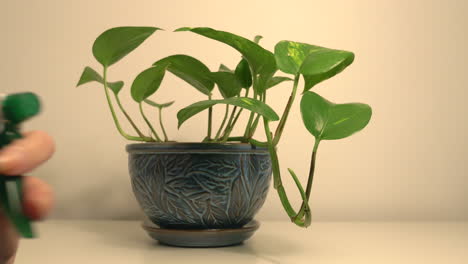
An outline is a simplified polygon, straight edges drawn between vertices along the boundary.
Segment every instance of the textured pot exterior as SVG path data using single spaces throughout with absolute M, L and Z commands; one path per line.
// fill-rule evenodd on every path
M 129 154 L 129 169 L 133 191 L 141 207 L 150 220 L 161 227 L 172 228 L 189 228 L 198 229 L 231 228 L 241 227 L 252 220 L 254 216 L 264 204 L 271 180 L 271 162 L 267 149 L 253 147 L 248 144 L 181 143 L 165 143 L 157 144 L 143 143 L 127 145 L 127 150 Z

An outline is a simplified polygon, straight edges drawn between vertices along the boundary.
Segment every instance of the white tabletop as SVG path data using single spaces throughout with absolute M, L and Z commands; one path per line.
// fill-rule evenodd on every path
M 232 247 L 208 249 L 193 249 L 162 246 L 150 239 L 140 227 L 140 223 L 136 221 L 49 221 L 36 225 L 41 235 L 38 239 L 22 241 L 15 264 L 45 263 L 50 264 L 74 264 L 103 263 L 121 264 L 159 263 L 218 264 L 258 264 L 269 263 L 296 264 L 309 263 L 370 264 L 433 263 L 464 264 L 468 263 L 468 222 L 315 222 L 309 229 L 301 229 L 289 223 L 279 222 L 264 222 L 255 235 L 243 245 Z

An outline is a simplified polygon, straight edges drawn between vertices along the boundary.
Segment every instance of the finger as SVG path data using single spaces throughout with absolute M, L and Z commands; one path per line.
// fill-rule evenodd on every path
M 18 246 L 18 235 L 0 209 L 0 263 L 10 263 L 14 257 Z
M 53 207 L 53 197 L 52 190 L 49 185 L 37 178 L 31 177 L 24 177 L 23 190 L 23 210 L 26 216 L 32 220 L 38 220 L 46 217 Z M 5 216 L 0 207 L 0 264 L 7 263 L 13 263 L 14 258 L 18 245 L 18 235 L 9 221 Z
M 52 208 L 54 203 L 53 194 L 51 187 L 40 179 L 32 177 L 25 177 L 23 189 L 23 210 L 26 216 L 32 220 L 39 220 L 45 218 L 50 212 Z
M 55 146 L 51 137 L 43 131 L 32 131 L 24 134 L 24 138 L 16 140 L 11 144 L 4 148 L 0 152 L 0 173 L 6 175 L 19 175 L 30 171 L 51 157 L 51 156 L 55 150 Z

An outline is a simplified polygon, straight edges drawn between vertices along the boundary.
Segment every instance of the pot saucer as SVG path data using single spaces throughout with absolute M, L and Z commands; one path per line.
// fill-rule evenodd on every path
M 240 228 L 230 229 L 203 229 L 199 230 L 191 229 L 174 229 L 162 228 L 148 220 L 145 220 L 142 225 L 143 229 L 147 232 L 150 237 L 165 245 L 181 247 L 222 247 L 240 244 L 244 241 L 250 238 L 259 227 L 260 225 L 258 221 L 254 220 Z

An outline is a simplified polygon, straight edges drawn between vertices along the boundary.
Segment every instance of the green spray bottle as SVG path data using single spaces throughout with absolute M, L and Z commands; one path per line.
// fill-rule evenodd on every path
M 0 96 L 0 148 L 7 146 L 15 140 L 21 138 L 20 127 L 21 123 L 36 115 L 40 112 L 40 102 L 38 98 L 35 94 L 27 92 L 28 93 L 18 93 L 2 96 Z M 22 176 L 6 176 L 0 175 L 0 208 L 9 219 L 20 235 L 25 238 L 34 238 L 34 233 L 30 221 L 24 214 L 22 204 L 23 199 L 22 184 Z

